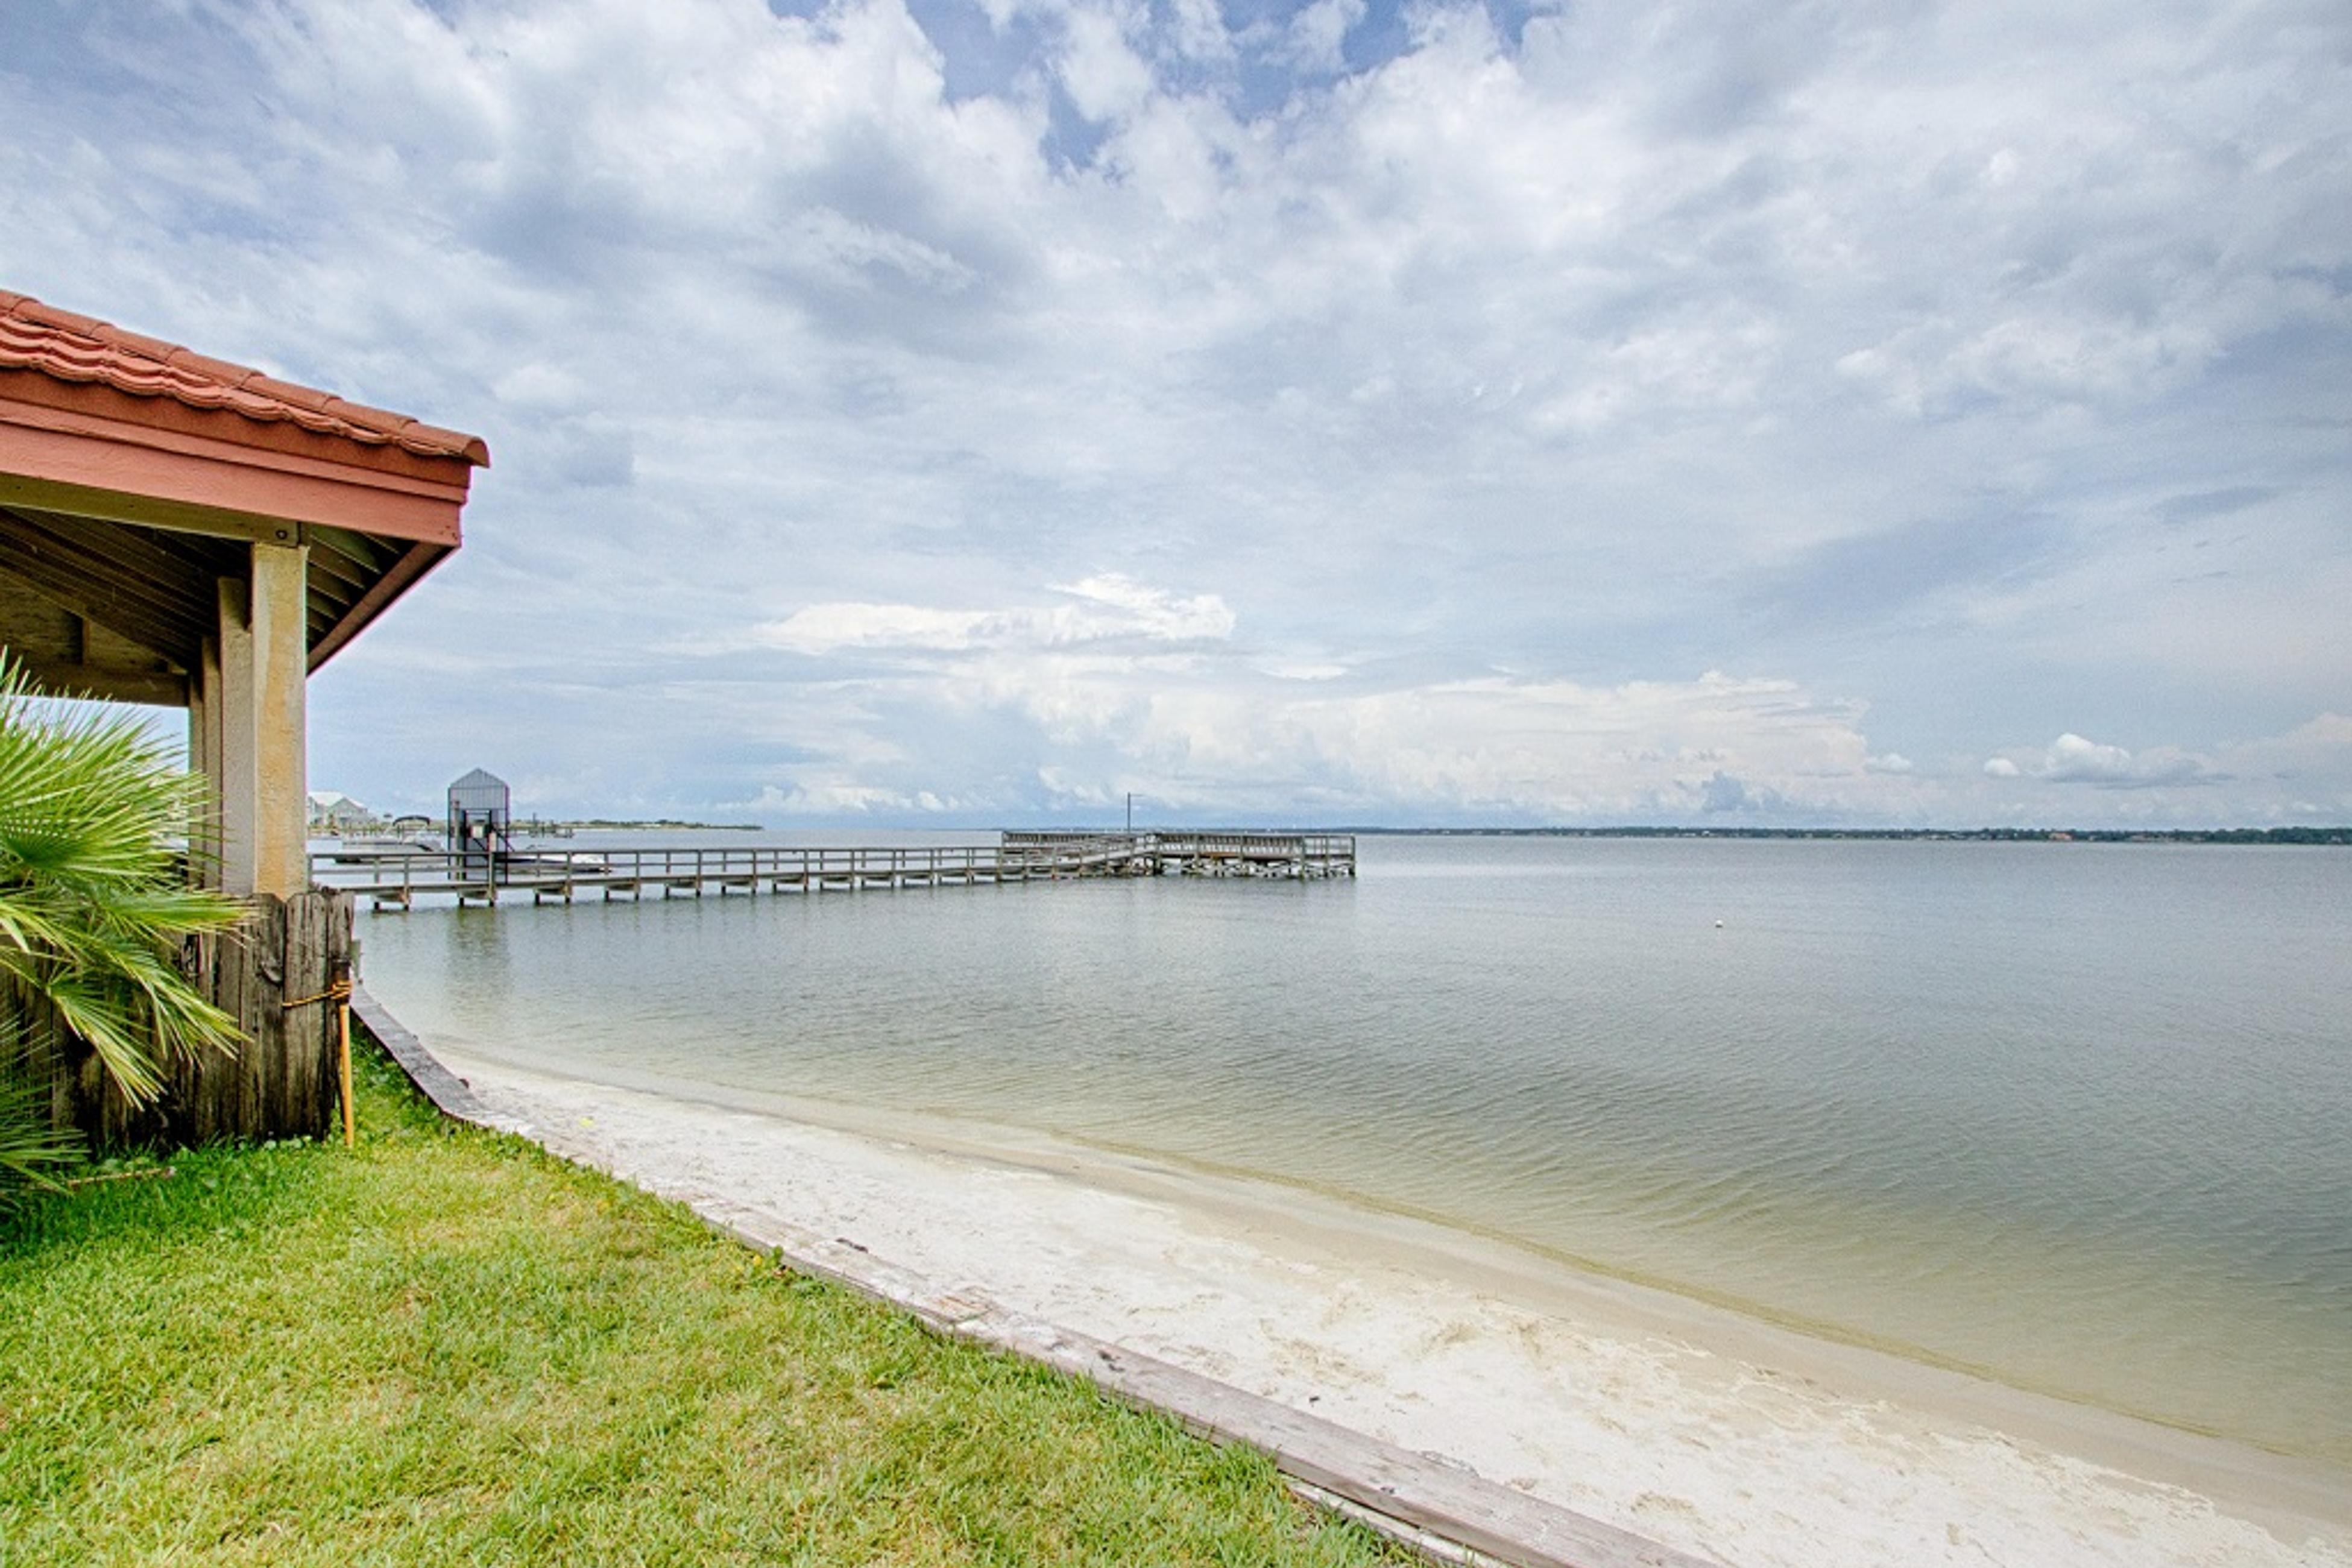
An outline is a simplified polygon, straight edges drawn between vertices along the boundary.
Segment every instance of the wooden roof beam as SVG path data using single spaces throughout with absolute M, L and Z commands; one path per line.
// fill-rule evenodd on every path
M 208 621 L 214 612 L 213 580 L 222 575 L 242 575 L 247 557 L 240 547 L 174 538 L 83 518 L 0 507 L 0 521 L 25 549 L 49 556 L 65 568 L 100 578 L 159 608 Z
M 40 597 L 83 620 L 105 627 L 182 669 L 191 668 L 211 627 L 210 619 L 169 606 L 161 606 L 128 591 L 126 585 L 63 566 L 54 556 L 26 548 L 17 535 L 16 519 L 0 513 L 0 570 L 24 583 Z
M 61 661 L 34 656 L 11 648 L 11 655 L 25 671 L 36 687 L 50 695 L 182 708 L 188 705 L 188 678 L 183 674 L 150 669 L 126 668 Z

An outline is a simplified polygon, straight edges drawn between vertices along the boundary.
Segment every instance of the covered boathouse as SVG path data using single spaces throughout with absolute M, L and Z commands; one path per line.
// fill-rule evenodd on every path
M 134 1118 L 71 1047 L 54 1066 L 58 1110 L 100 1137 L 299 1135 L 325 1132 L 336 1105 L 333 1008 L 285 1005 L 326 990 L 351 951 L 351 898 L 310 885 L 307 852 L 306 679 L 457 548 L 473 471 L 489 463 L 485 443 L 0 290 L 0 643 L 48 693 L 186 708 L 191 767 L 205 776 L 217 811 L 190 863 L 253 908 L 234 939 L 204 943 L 190 957 L 214 999 L 237 1018 L 250 1042 L 234 1061 L 215 1057 L 177 1066 L 163 1104 Z

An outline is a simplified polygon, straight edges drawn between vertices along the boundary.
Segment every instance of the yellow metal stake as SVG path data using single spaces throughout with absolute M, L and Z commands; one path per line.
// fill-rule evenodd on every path
M 356 1130 L 351 1035 L 351 1010 L 349 999 L 349 981 L 342 984 L 342 998 L 339 1003 L 339 1065 L 342 1115 L 347 1149 L 356 1149 Z

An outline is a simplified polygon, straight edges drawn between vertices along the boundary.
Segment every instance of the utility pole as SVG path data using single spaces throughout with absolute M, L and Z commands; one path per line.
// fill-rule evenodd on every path
M 1133 806 L 1134 793 L 1130 791 L 1126 793 L 1126 833 L 1131 838 L 1133 831 Z

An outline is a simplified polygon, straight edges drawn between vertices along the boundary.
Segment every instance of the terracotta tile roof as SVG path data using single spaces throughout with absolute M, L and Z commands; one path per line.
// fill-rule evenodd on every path
M 139 397 L 165 396 L 196 409 L 228 411 L 262 423 L 282 423 L 371 445 L 393 444 L 421 456 L 456 457 L 486 467 L 489 460 L 487 444 L 477 436 L 428 425 L 412 418 L 350 402 L 327 392 L 274 379 L 257 370 L 199 355 L 185 348 L 53 308 L 24 295 L 0 290 L 0 368 L 29 369 L 68 382 L 100 383 Z

